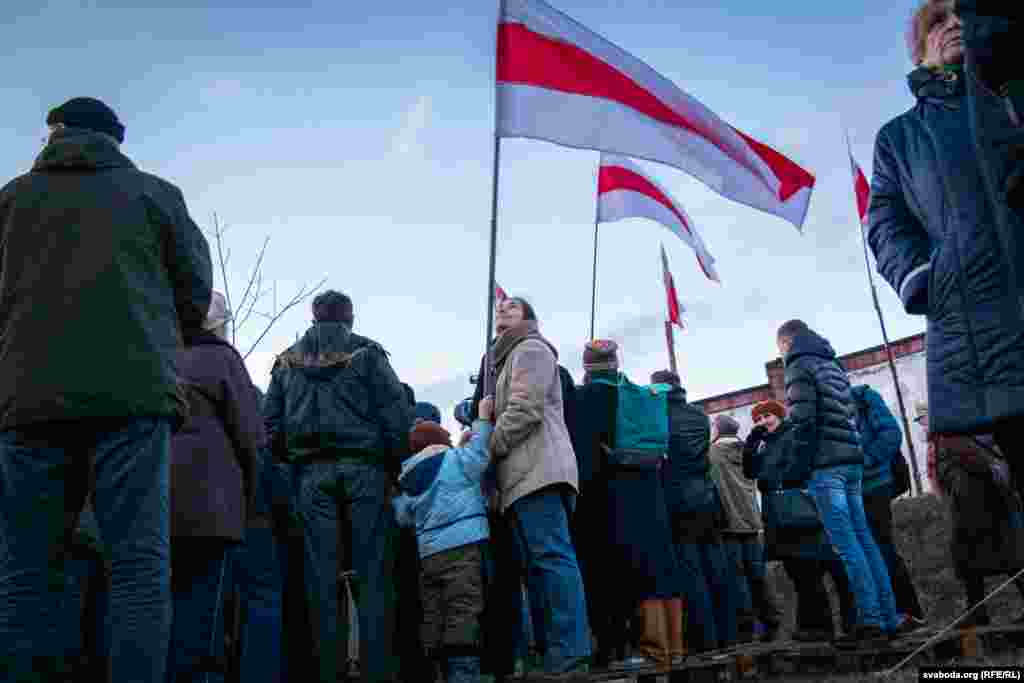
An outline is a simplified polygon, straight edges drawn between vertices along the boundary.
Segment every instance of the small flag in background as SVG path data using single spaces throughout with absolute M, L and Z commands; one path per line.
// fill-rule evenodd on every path
M 854 178 L 854 188 L 856 199 L 859 219 L 862 225 L 866 223 L 870 197 L 870 186 L 863 172 L 852 155 L 852 150 L 849 151 L 851 165 Z
M 495 282 L 495 304 L 499 305 L 508 298 L 508 297 L 504 289 L 500 285 Z
M 661 256 L 663 268 L 663 279 L 666 292 L 668 307 L 668 320 L 685 331 L 686 327 L 682 319 L 681 314 L 684 310 L 679 301 L 673 278 L 670 271 L 664 246 L 662 244 L 661 249 Z
M 801 231 L 815 181 L 814 176 L 783 155 L 726 123 L 707 107 L 640 60 L 541 0 L 503 0 L 498 30 L 497 59 L 497 133 L 499 137 L 539 139 L 570 147 L 596 150 L 664 163 L 686 172 L 726 198 L 781 217 Z
M 707 278 L 716 282 L 721 282 L 714 265 L 714 261 L 688 214 L 669 196 L 666 191 L 645 175 L 640 168 L 624 157 L 602 154 L 598 176 L 597 222 L 612 222 L 634 217 L 645 218 L 662 224 L 694 250 L 699 266 Z

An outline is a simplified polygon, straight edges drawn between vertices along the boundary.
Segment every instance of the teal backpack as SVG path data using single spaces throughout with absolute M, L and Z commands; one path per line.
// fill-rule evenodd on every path
M 609 465 L 624 467 L 658 467 L 667 456 L 669 440 L 668 395 L 672 387 L 666 384 L 655 384 L 644 386 L 634 384 L 623 373 L 619 373 L 617 382 L 604 379 L 593 379 L 592 382 L 617 387 L 617 404 L 615 434 L 615 443 L 613 447 L 604 446 Z

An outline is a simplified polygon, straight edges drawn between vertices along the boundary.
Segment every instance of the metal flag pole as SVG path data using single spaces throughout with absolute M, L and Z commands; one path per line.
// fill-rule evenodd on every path
M 600 195 L 598 186 L 595 204 L 594 229 L 593 256 L 592 287 L 592 295 L 590 325 L 590 339 L 593 340 L 595 336 L 596 302 L 596 293 L 598 250 L 599 217 L 600 207 Z M 598 185 L 600 182 L 600 158 L 599 156 L 598 171 Z
M 494 141 L 493 156 L 491 221 L 487 294 L 487 324 L 485 334 L 485 359 L 484 377 L 480 378 L 484 383 L 484 396 L 493 396 L 495 389 L 495 381 L 493 363 L 492 331 L 494 323 L 496 259 L 497 223 L 500 158 L 500 138 L 498 131 L 499 104 L 498 99 L 498 82 L 499 34 L 504 7 L 504 0 L 499 0 L 497 19 L 495 23 L 495 53 L 494 110 Z
M 906 410 L 893 352 L 890 346 L 883 314 L 879 301 L 877 290 L 871 270 L 864 222 L 859 220 L 858 216 L 867 276 L 874 306 L 878 317 L 883 338 L 883 342 L 894 383 L 898 403 L 910 456 L 910 462 L 914 487 L 917 491 L 912 491 L 912 495 L 917 495 L 923 493 L 923 488 L 914 446 L 911 429 Z M 846 138 L 850 159 L 853 160 L 852 147 L 846 131 Z

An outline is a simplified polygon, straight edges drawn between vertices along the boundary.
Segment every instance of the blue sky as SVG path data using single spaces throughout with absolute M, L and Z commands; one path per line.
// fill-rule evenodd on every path
M 237 298 L 264 237 L 271 236 L 265 275 L 277 282 L 279 300 L 319 278 L 354 297 L 358 331 L 386 345 L 399 375 L 449 414 L 452 402 L 472 392 L 468 380 L 483 350 L 491 178 L 495 2 L 414 3 L 410 1 L 254 3 L 177 1 L 172 8 L 132 2 L 8 0 L 0 33 L 0 53 L 7 67 L 0 88 L 0 178 L 26 171 L 40 148 L 46 111 L 73 96 L 98 96 L 115 108 L 127 128 L 124 152 L 141 167 L 181 186 L 195 221 L 208 229 L 215 210 L 227 224 L 232 255 L 229 283 Z M 704 280 L 689 249 L 658 225 L 636 220 L 601 226 L 597 333 L 620 341 L 625 369 L 638 381 L 666 364 L 658 242 L 664 242 L 690 325 L 689 334 L 676 337 L 680 366 L 693 399 L 764 383 L 764 362 L 775 357 L 774 330 L 783 320 L 800 316 L 831 339 L 840 354 L 881 343 L 877 319 L 868 293 L 842 132 L 848 126 L 856 155 L 869 173 L 874 136 L 881 125 L 913 104 L 904 79 L 911 66 L 902 40 L 912 2 L 811 2 L 563 0 L 555 6 L 645 61 L 736 126 L 800 162 L 818 178 L 803 236 L 782 220 L 727 201 L 675 169 L 639 161 L 687 209 L 716 259 L 723 285 Z M 599 154 L 525 140 L 508 140 L 502 146 L 497 279 L 508 292 L 529 297 L 564 364 L 580 378 L 580 354 L 588 333 L 596 162 Z M 286 314 L 248 359 L 255 383 L 267 385 L 272 358 L 309 325 L 308 305 Z M 922 332 L 924 319 L 906 316 L 887 284 L 878 282 L 891 338 Z M 239 332 L 245 351 L 262 329 L 254 322 Z

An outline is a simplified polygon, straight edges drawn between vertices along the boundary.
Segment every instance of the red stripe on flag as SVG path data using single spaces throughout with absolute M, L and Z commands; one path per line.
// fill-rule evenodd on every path
M 656 186 L 643 176 L 620 166 L 600 166 L 598 181 L 598 195 L 617 190 L 635 191 L 648 197 L 669 209 L 679 220 L 687 232 L 692 236 L 692 231 L 687 221 L 671 200 Z
M 498 82 L 519 83 L 547 89 L 616 101 L 660 122 L 687 130 L 706 140 L 735 162 L 761 178 L 760 173 L 744 159 L 736 157 L 729 148 L 712 130 L 698 122 L 692 121 L 665 104 L 654 94 L 613 66 L 597 58 L 576 45 L 544 36 L 518 23 L 503 23 L 499 25 L 498 40 L 497 78 Z M 740 133 L 741 137 L 777 176 L 780 182 L 780 199 L 785 201 L 801 188 L 814 186 L 814 178 L 803 169 L 768 146 Z
M 813 187 L 815 180 L 814 176 L 792 161 L 772 148 L 750 137 L 737 129 L 732 129 L 751 146 L 755 152 L 772 170 L 781 183 L 779 192 L 781 201 L 785 202 L 801 189 Z
M 667 257 L 662 246 L 661 256 L 663 267 L 663 281 L 666 291 L 668 309 L 669 321 L 678 326 L 685 329 L 682 322 L 677 293 L 674 283 L 674 280 L 668 267 Z
M 852 161 L 855 173 L 855 192 L 859 217 L 862 223 L 866 221 L 870 198 L 870 188 L 866 178 L 856 161 Z
M 678 219 L 689 235 L 693 238 L 693 233 L 686 219 L 670 199 L 656 186 L 649 180 L 631 170 L 618 166 L 600 166 L 598 180 L 598 195 L 617 190 L 633 191 L 644 195 L 669 209 Z M 709 279 L 713 279 L 707 270 L 699 254 L 696 254 L 699 266 L 704 274 Z

